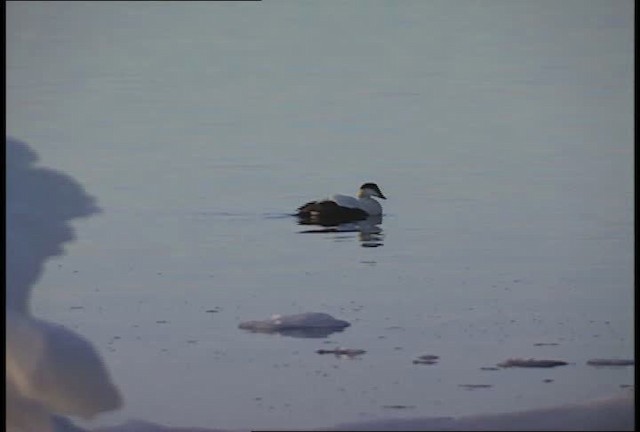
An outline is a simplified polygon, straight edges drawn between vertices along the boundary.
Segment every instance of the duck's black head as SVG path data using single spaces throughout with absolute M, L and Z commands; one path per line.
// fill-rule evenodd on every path
M 386 198 L 381 191 L 377 184 L 370 182 L 363 184 L 360 188 L 361 193 L 364 193 L 370 196 L 376 196 L 383 199 L 387 199 Z

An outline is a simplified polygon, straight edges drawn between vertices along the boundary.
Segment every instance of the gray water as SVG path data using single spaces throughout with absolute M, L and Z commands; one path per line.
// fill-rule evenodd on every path
M 77 239 L 65 246 L 66 255 L 49 260 L 33 291 L 31 305 L 34 315 L 60 323 L 87 337 L 101 354 L 125 400 L 124 408 L 84 424 L 93 427 L 136 418 L 173 426 L 289 428 L 330 426 L 341 422 L 393 417 L 460 415 L 531 409 L 610 395 L 633 383 L 632 368 L 597 368 L 584 364 L 590 358 L 633 358 L 633 1 L 382 1 L 339 2 L 7 2 L 7 135 L 32 147 L 43 165 L 73 175 L 97 201 L 103 213 L 73 223 Z M 374 180 L 387 196 L 375 248 L 356 232 L 305 233 L 290 214 L 302 203 L 334 193 L 355 194 L 359 184 Z M 236 328 L 241 321 L 312 311 L 328 313 L 353 325 L 326 338 L 301 338 L 250 333 Z M 560 359 L 572 364 L 554 369 L 481 370 L 512 357 Z M 352 360 L 316 354 L 316 350 L 338 346 L 368 351 Z M 422 353 L 440 356 L 437 365 L 415 365 L 411 362 Z M 493 385 L 468 391 L 464 384 Z

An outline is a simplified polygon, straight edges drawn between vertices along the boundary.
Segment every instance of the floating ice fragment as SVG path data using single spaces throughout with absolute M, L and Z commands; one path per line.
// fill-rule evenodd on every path
M 345 328 L 351 325 L 349 322 L 337 319 L 326 313 L 309 312 L 306 313 L 290 315 L 282 315 L 278 314 L 274 315 L 269 319 L 261 321 L 248 321 L 240 323 L 239 328 L 255 332 L 268 333 L 278 333 L 289 336 L 300 337 L 325 337 L 334 332 L 341 331 Z

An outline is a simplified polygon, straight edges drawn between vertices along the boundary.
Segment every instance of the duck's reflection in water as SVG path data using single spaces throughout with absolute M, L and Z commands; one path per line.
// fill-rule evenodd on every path
M 321 222 L 311 223 L 299 219 L 297 224 L 308 226 L 317 226 L 318 228 L 304 230 L 299 232 L 304 234 L 319 233 L 357 233 L 361 246 L 370 248 L 383 246 L 383 242 L 384 236 L 382 228 L 380 226 L 382 222 L 382 214 L 375 216 L 371 216 L 367 219 L 336 225 L 329 222 L 325 224 Z

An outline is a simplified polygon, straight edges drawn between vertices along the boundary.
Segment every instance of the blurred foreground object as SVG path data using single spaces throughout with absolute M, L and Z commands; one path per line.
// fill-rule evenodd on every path
M 64 327 L 32 317 L 29 310 L 30 293 L 41 274 L 47 258 L 64 254 L 63 244 L 74 239 L 73 230 L 69 224 L 70 220 L 98 213 L 99 209 L 78 183 L 65 174 L 48 169 L 34 166 L 38 156 L 25 144 L 8 137 L 6 141 L 6 191 L 7 195 L 6 220 L 6 254 L 7 272 L 6 295 L 7 304 L 6 331 L 6 430 L 13 432 L 46 432 L 59 430 L 60 420 L 58 414 L 78 416 L 87 419 L 101 412 L 117 409 L 122 405 L 122 399 L 116 387 L 111 383 L 108 372 L 99 355 L 88 340 Z

